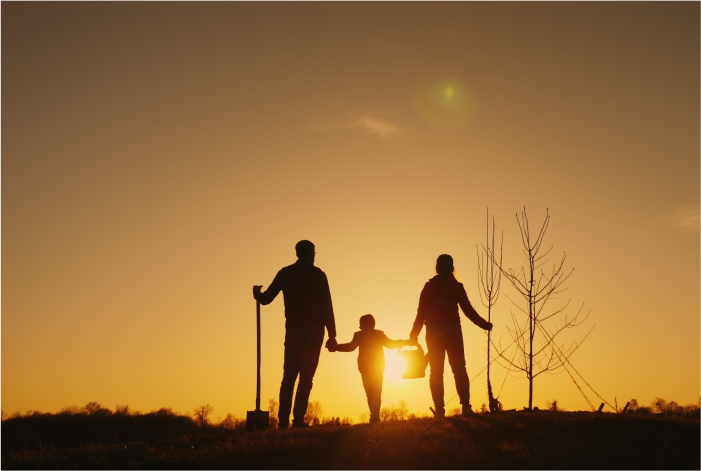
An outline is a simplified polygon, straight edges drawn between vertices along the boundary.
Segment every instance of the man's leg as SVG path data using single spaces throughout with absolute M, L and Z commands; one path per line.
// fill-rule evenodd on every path
M 289 424 L 289 418 L 292 408 L 292 401 L 294 386 L 300 371 L 301 352 L 300 347 L 301 340 L 299 332 L 293 329 L 286 329 L 283 372 L 283 378 L 281 384 L 279 398 L 278 420 L 280 428 L 286 428 Z
M 445 345 L 449 363 L 451 367 L 455 381 L 456 387 L 463 409 L 467 406 L 470 406 L 470 387 L 469 378 L 466 371 L 466 364 L 464 350 L 464 343 L 460 325 L 456 328 L 447 333 Z
M 445 347 L 443 339 L 443 329 L 438 325 L 427 326 L 426 339 L 428 354 L 428 359 L 430 367 L 429 384 L 436 411 L 435 413 L 437 417 L 441 417 L 445 415 L 443 375 L 444 371 L 445 351 Z
M 304 423 L 304 417 L 307 410 L 309 398 L 313 384 L 313 378 L 318 365 L 322 345 L 324 337 L 324 326 L 306 326 L 303 334 L 304 342 L 301 347 L 299 374 L 300 378 L 295 397 L 293 413 L 293 425 L 300 425 Z

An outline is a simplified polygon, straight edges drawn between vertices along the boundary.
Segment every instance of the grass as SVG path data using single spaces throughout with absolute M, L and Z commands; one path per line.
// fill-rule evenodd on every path
M 107 428 L 104 434 L 79 434 L 73 423 L 72 437 L 60 436 L 60 424 L 20 423 L 24 417 L 2 421 L 2 469 L 377 469 L 700 469 L 700 430 L 698 417 L 690 419 L 581 412 L 504 412 L 499 414 L 478 414 L 469 418 L 455 417 L 439 420 L 425 418 L 402 421 L 388 421 L 377 425 L 325 426 L 286 430 L 273 429 L 248 433 L 241 429 L 196 428 L 173 421 L 165 428 L 150 427 L 152 438 L 130 437 L 129 428 L 122 423 L 122 439 L 112 433 L 113 424 L 101 423 Z M 103 439 L 111 435 L 111 443 Z

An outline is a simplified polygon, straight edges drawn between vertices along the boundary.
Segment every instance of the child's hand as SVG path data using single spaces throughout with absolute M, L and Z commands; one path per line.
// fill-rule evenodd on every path
M 407 346 L 416 346 L 418 344 L 417 340 L 411 339 L 405 341 Z
M 331 346 L 327 346 L 328 351 L 331 352 L 335 352 L 337 351 L 336 347 Z

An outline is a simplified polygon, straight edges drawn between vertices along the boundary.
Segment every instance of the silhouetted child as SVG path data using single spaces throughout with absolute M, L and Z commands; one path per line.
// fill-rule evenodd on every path
M 358 365 L 370 410 L 370 424 L 381 421 L 379 415 L 381 404 L 381 398 L 385 360 L 383 346 L 392 349 L 415 344 L 415 342 L 408 340 L 391 340 L 381 331 L 375 329 L 375 319 L 370 313 L 359 318 L 360 330 L 355 333 L 351 342 L 344 344 L 339 344 L 334 348 L 329 348 L 330 351 L 351 352 L 359 347 Z

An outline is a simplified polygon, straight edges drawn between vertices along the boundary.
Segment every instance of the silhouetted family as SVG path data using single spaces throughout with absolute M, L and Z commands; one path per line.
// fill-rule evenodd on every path
M 349 343 L 337 344 L 335 321 L 328 280 L 324 272 L 314 265 L 315 245 L 307 240 L 302 240 L 295 245 L 298 261 L 280 270 L 266 291 L 262 292 L 262 286 L 253 286 L 254 299 L 267 306 L 282 291 L 284 299 L 286 324 L 283 375 L 280 391 L 278 416 L 280 428 L 288 428 L 291 411 L 293 416 L 292 427 L 307 427 L 304 419 L 326 329 L 329 337 L 325 345 L 330 352 L 351 352 L 359 348 L 358 364 L 370 411 L 370 423 L 379 422 L 385 360 L 383 348 L 396 348 L 417 344 L 419 334 L 425 324 L 428 363 L 430 367 L 429 381 L 436 417 L 445 417 L 443 374 L 446 352 L 455 379 L 456 387 L 462 406 L 462 414 L 466 416 L 473 413 L 470 403 L 470 391 L 458 305 L 473 323 L 485 330 L 492 330 L 492 324 L 481 317 L 472 306 L 462 284 L 455 279 L 453 260 L 450 255 L 441 254 L 436 261 L 436 275 L 425 284 L 420 296 L 418 310 L 408 340 L 391 340 L 380 330 L 375 330 L 375 318 L 369 314 L 360 317 L 360 329 Z M 294 386 L 299 378 L 293 409 L 292 402 Z

